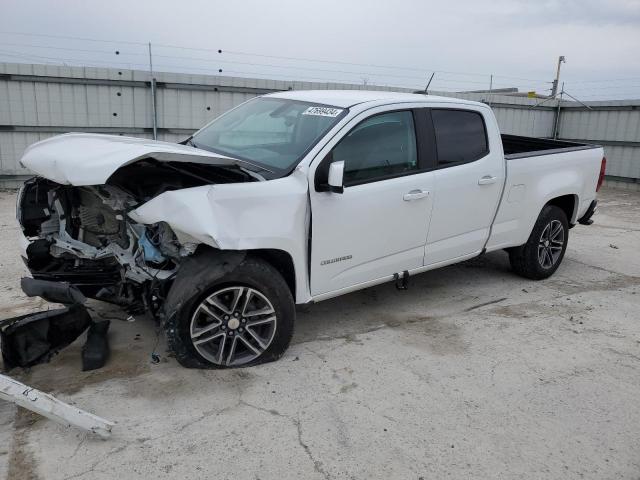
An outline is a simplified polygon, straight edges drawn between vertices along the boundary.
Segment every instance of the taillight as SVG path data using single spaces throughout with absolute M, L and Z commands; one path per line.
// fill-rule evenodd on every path
M 598 192 L 602 185 L 604 180 L 606 167 L 606 159 L 604 156 L 602 159 L 600 171 L 598 180 L 596 188 L 596 192 Z

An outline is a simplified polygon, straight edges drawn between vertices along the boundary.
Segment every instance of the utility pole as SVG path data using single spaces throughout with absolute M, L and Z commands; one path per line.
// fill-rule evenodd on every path
M 489 90 L 489 99 L 488 104 L 490 108 L 492 100 L 491 97 L 493 86 L 493 74 L 490 75 Z
M 156 80 L 153 73 L 152 54 L 151 42 L 148 43 L 149 61 L 150 83 L 151 90 L 152 112 L 153 135 L 153 139 L 157 141 L 157 123 L 156 100 Z
M 558 87 L 560 74 L 561 64 L 566 62 L 565 56 L 559 56 L 557 66 L 557 70 L 555 80 L 554 78 L 552 89 L 551 96 L 554 97 L 556 96 Z
M 558 138 L 560 122 L 561 108 L 561 104 L 563 99 L 564 89 L 564 83 L 563 81 L 560 93 L 560 98 L 556 100 L 558 102 L 554 120 L 553 138 L 554 140 Z

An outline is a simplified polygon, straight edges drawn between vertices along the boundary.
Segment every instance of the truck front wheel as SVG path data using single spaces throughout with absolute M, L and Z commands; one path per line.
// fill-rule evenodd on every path
M 295 310 L 292 294 L 281 274 L 267 262 L 249 255 L 227 261 L 210 251 L 189 265 L 183 265 L 168 297 L 165 308 L 168 318 L 167 332 L 168 342 L 180 364 L 192 368 L 224 368 L 249 366 L 278 359 L 288 347 L 293 333 Z M 211 268 L 205 268 L 208 262 Z
M 568 222 L 565 212 L 557 206 L 547 204 L 542 210 L 535 224 L 527 243 L 509 250 L 509 257 L 512 268 L 516 273 L 524 277 L 536 280 L 547 278 L 555 272 L 562 261 L 566 250 L 568 239 Z

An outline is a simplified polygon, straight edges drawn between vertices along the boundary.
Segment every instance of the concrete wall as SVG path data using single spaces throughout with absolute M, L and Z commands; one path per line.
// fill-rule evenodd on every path
M 57 134 L 74 131 L 118 134 L 152 138 L 152 111 L 151 92 L 148 72 L 119 69 L 0 63 L 0 179 L 9 180 L 13 177 L 30 174 L 17 163 L 23 151 L 29 144 Z M 181 140 L 210 120 L 232 107 L 256 95 L 291 89 L 357 89 L 396 90 L 392 88 L 332 83 L 304 82 L 156 72 L 158 139 L 169 141 Z M 609 162 L 608 173 L 620 180 L 640 181 L 640 101 L 632 102 L 591 102 L 593 110 L 589 110 L 574 102 L 563 102 L 559 126 L 560 138 L 604 144 Z M 554 99 L 538 106 L 538 99 L 481 93 L 458 94 L 429 92 L 491 103 L 501 129 L 505 133 L 542 137 L 553 136 L 557 103 Z

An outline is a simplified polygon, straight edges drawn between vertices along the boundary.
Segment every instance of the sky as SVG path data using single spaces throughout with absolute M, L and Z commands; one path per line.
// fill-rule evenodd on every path
M 511 87 L 548 94 L 560 54 L 566 57 L 561 74 L 567 92 L 585 101 L 609 98 L 640 98 L 640 0 L 493 0 L 451 0 L 447 1 L 381 0 L 216 1 L 118 0 L 1 0 L 0 31 L 0 61 L 147 68 L 147 42 L 151 42 L 156 70 L 287 79 L 377 84 L 423 89 L 432 73 L 436 72 L 429 90 L 459 91 Z

